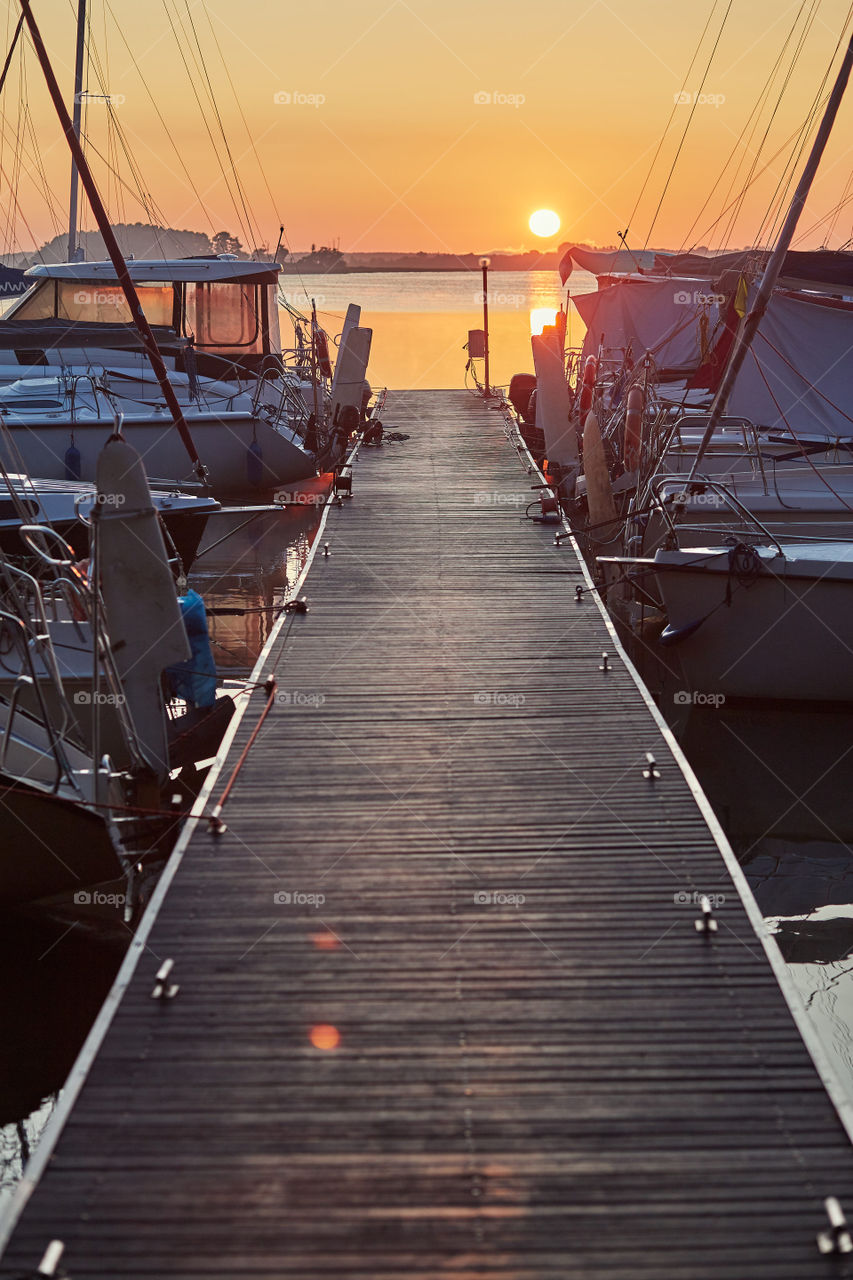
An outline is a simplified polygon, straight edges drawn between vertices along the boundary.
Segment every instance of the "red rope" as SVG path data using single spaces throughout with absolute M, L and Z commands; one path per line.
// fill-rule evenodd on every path
M 264 685 L 268 693 L 267 701 L 217 803 L 214 807 L 208 819 L 211 832 L 217 834 L 224 832 L 225 826 L 221 821 L 221 812 L 230 794 L 232 787 L 261 728 L 274 702 L 276 691 L 276 681 L 274 676 L 270 676 Z

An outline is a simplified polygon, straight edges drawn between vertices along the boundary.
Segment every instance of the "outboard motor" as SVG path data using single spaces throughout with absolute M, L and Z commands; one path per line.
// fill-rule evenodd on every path
M 535 422 L 535 410 L 531 416 L 530 405 L 531 396 L 536 387 L 536 379 L 534 374 L 520 373 L 513 375 L 509 385 L 508 397 L 520 418 L 525 422 Z

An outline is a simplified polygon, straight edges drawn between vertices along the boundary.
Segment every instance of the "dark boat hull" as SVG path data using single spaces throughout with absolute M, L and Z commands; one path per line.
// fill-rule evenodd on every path
M 14 906 L 65 893 L 71 897 L 89 886 L 116 879 L 123 874 L 122 862 L 107 817 L 64 798 L 47 793 L 34 786 L 0 772 L 0 907 Z

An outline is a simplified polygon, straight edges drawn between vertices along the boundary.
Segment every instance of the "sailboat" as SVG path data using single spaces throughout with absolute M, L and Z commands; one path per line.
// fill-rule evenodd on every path
M 22 529 L 41 568 L 37 576 L 6 561 L 0 562 L 2 660 L 0 677 L 0 787 L 16 838 L 0 849 L 0 905 L 26 901 L 120 876 L 153 848 L 174 819 L 160 798 L 174 764 L 162 687 L 164 674 L 193 656 L 159 524 L 140 456 L 117 434 L 106 445 L 98 461 L 98 499 L 94 511 L 88 575 L 73 561 L 73 553 L 50 527 L 30 526 Z
M 29 474 L 47 479 L 92 480 L 99 452 L 120 417 L 126 438 L 145 458 L 150 474 L 176 481 L 201 480 L 215 496 L 239 497 L 300 482 L 316 474 L 317 467 L 341 453 L 335 442 L 342 407 L 333 397 L 331 363 L 316 357 L 320 334 L 312 322 L 312 392 L 306 396 L 304 369 L 287 366 L 279 329 L 277 261 L 241 261 L 231 254 L 163 261 L 124 261 L 81 146 L 82 53 L 86 0 L 80 0 L 73 120 L 68 114 L 29 5 L 23 5 L 27 25 L 72 155 L 68 263 L 35 265 L 26 274 L 33 287 L 0 320 L 0 413 Z M 348 384 L 358 385 L 358 425 L 372 333 L 356 323 L 344 331 L 338 358 Z M 110 261 L 85 263 L 78 260 L 76 236 L 78 178 L 83 183 Z
M 808 159 L 777 242 L 733 342 L 713 404 L 697 440 L 690 442 L 684 476 L 675 478 L 681 492 L 666 492 L 673 478 L 658 474 L 653 486 L 655 514 L 669 529 L 653 556 L 602 556 L 604 571 L 619 574 L 622 586 L 636 587 L 645 601 L 654 601 L 656 588 L 667 623 L 660 640 L 678 654 L 688 689 L 728 696 L 853 701 L 851 646 L 853 610 L 853 543 L 847 540 L 806 541 L 785 529 L 786 539 L 761 523 L 748 501 L 747 449 L 723 484 L 715 475 L 714 455 L 708 468 L 703 465 L 709 450 L 720 449 L 720 433 L 740 381 L 740 405 L 761 394 L 748 360 L 757 335 L 769 333 L 764 323 L 774 304 L 774 293 L 796 226 L 842 99 L 853 64 L 853 42 L 851 38 Z M 778 484 L 796 442 L 795 453 L 810 461 L 808 450 L 783 415 L 787 439 L 778 423 L 771 439 L 775 454 L 759 447 L 762 475 L 751 479 L 753 489 L 768 482 L 764 462 L 772 468 L 777 519 L 784 522 L 790 514 L 792 490 Z M 836 415 L 848 416 L 837 402 L 848 391 L 841 381 L 836 389 L 825 377 L 820 386 L 784 356 L 786 377 L 806 386 L 798 399 L 816 429 L 829 406 Z M 697 541 L 695 523 L 681 523 L 687 510 L 694 520 L 700 500 L 728 530 L 728 547 Z M 835 336 L 853 321 L 853 313 L 840 302 L 822 322 L 816 312 L 810 341 L 823 351 L 829 332 Z M 853 510 L 853 494 L 830 487 L 835 515 L 847 523 Z M 847 443 L 818 431 L 804 443 L 821 453 Z M 756 362 L 767 395 L 778 408 L 771 381 Z M 816 301 L 792 299 L 779 305 L 817 307 Z M 849 484 L 849 465 L 834 470 Z M 803 343 L 804 364 L 808 365 L 809 343 Z M 782 365 L 776 372 L 777 389 L 782 377 Z

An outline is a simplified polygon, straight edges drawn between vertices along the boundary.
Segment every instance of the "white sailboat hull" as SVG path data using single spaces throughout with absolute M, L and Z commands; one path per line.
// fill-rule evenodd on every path
M 211 491 L 217 496 L 234 497 L 287 485 L 313 476 L 316 471 L 314 456 L 306 451 L 288 429 L 273 427 L 265 421 L 238 412 L 230 413 L 187 415 L 188 425 L 201 460 L 208 470 Z M 94 481 L 97 456 L 116 427 L 112 420 L 83 419 L 75 422 L 46 420 L 21 422 L 9 419 L 6 427 L 30 475 L 57 480 L 66 479 L 66 452 L 72 444 L 80 453 L 80 479 Z M 170 417 L 164 412 L 155 417 L 125 416 L 122 425 L 122 435 L 143 458 L 148 475 L 158 479 L 184 482 L 196 480 L 186 449 Z M 17 461 L 0 438 L 0 455 L 10 470 L 18 470 Z M 260 456 L 248 452 L 254 441 L 260 447 Z
M 794 699 L 827 702 L 853 702 L 853 544 L 832 547 L 801 544 L 785 548 L 785 557 L 772 554 L 772 549 L 756 548 L 761 566 L 755 575 L 730 573 L 728 549 L 689 549 L 658 553 L 653 563 L 669 620 L 670 655 L 679 659 L 685 678 L 685 701 L 718 698 Z

